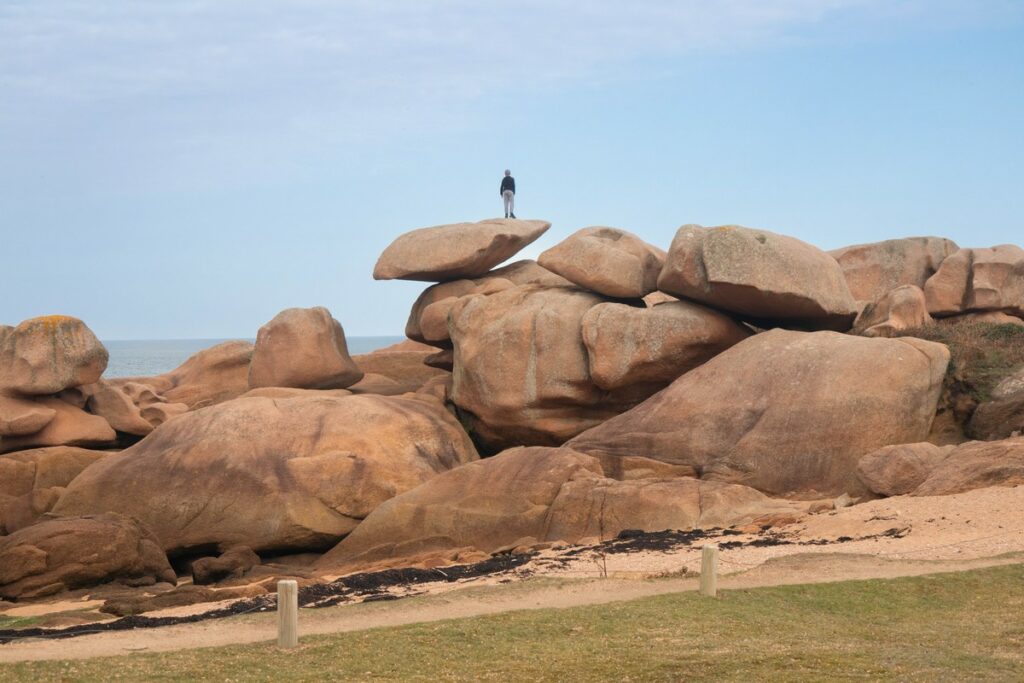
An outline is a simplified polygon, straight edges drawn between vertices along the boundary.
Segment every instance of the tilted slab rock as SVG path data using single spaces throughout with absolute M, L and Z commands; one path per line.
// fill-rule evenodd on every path
M 323 307 L 307 308 L 292 308 L 284 310 L 259 329 L 248 375 L 249 387 L 286 387 L 316 389 L 344 389 L 360 381 L 364 375 L 349 355 L 342 325 Z
M 650 385 L 652 392 L 669 384 L 681 375 L 749 336 L 751 332 L 744 326 L 718 311 L 690 302 L 674 301 L 649 308 L 639 308 L 617 303 L 602 303 L 590 308 L 582 319 L 583 340 L 587 350 L 590 374 L 595 384 L 609 390 L 639 384 Z
M 538 259 L 539 265 L 567 279 L 580 287 L 611 297 L 622 298 L 642 298 L 657 289 L 657 281 L 666 257 L 665 252 L 645 242 L 635 235 L 624 230 L 608 227 L 590 227 L 579 230 L 557 245 L 543 252 Z
M 604 300 L 597 295 L 574 288 L 549 288 L 525 285 L 487 296 L 478 295 L 462 298 L 455 305 L 449 317 L 455 357 L 451 398 L 480 444 L 493 451 L 516 445 L 558 445 L 576 434 L 634 405 L 650 393 L 609 392 L 598 387 L 591 379 L 581 328 L 584 314 Z
M 852 333 L 870 337 L 892 337 L 899 336 L 906 330 L 920 327 L 932 323 L 933 319 L 928 312 L 924 293 L 919 287 L 912 285 L 905 285 L 888 292 L 878 300 L 867 304 L 858 316 L 852 329 Z
M 993 486 L 1015 486 L 1024 484 L 1024 436 L 999 441 L 983 442 L 971 442 L 958 446 L 941 464 L 936 467 L 912 495 L 921 496 L 948 495 Z
M 952 451 L 955 446 L 939 446 L 926 442 L 887 446 L 863 456 L 859 461 L 857 467 L 857 476 L 871 492 L 885 496 L 905 495 L 913 492 Z
M 101 451 L 65 446 L 58 446 L 19 451 L 0 456 L 0 494 L 19 496 L 34 490 L 56 487 L 65 487 L 86 468 L 106 456 L 111 455 L 114 451 Z
M 32 400 L 9 395 L 0 394 L 0 437 L 9 436 L 20 436 L 34 433 L 39 431 L 52 421 L 56 414 L 56 411 Z
M 748 523 L 762 516 L 784 512 L 795 513 L 801 509 L 798 504 L 770 499 L 747 487 L 683 478 L 652 478 L 621 481 L 605 477 L 598 460 L 567 449 L 519 448 L 452 470 L 380 506 L 349 536 L 317 562 L 322 569 L 450 549 L 472 547 L 489 553 L 525 537 L 573 543 L 590 536 L 614 537 L 623 529 L 659 530 L 722 527 Z
M 566 445 L 580 452 L 606 456 L 641 456 L 694 467 L 702 478 L 744 484 L 770 494 L 807 497 L 862 493 L 865 489 L 854 473 L 860 457 L 885 445 L 921 442 L 928 436 L 949 357 L 946 346 L 917 339 L 872 339 L 828 332 L 807 333 L 775 330 L 748 338 L 679 378 L 670 386 L 633 409 L 577 436 Z
M 846 247 L 828 252 L 840 264 L 851 293 L 855 300 L 870 302 L 877 301 L 896 288 L 907 285 L 923 288 L 925 283 L 939 268 L 944 260 L 959 249 L 952 240 L 936 237 L 909 237 Z
M 944 260 L 938 271 L 926 283 L 924 289 L 930 313 L 934 316 L 948 316 L 970 311 L 1000 311 L 1019 317 L 1024 315 L 1024 249 L 1014 245 L 1000 245 L 992 248 L 974 249 L 962 249 Z
M 176 576 L 154 536 L 136 521 L 118 514 L 99 515 L 45 520 L 0 538 L 0 596 L 9 599 L 24 599 L 49 595 L 72 589 L 118 580 L 131 585 L 150 585 L 160 581 L 176 584 Z
M 549 229 L 550 222 L 536 220 L 493 219 L 474 223 L 461 223 L 424 228 L 405 233 L 389 245 L 381 255 L 374 269 L 373 278 L 379 280 L 397 279 L 440 282 L 481 276 L 531 243 Z
M 348 396 L 344 397 L 248 398 L 235 400 L 183 415 L 160 427 L 136 445 L 89 468 L 75 479 L 52 512 L 70 516 L 110 511 L 135 516 L 152 529 L 167 551 L 246 545 L 257 551 L 312 550 L 330 547 L 384 500 L 414 487 L 442 471 L 477 458 L 475 450 L 459 424 L 436 400 L 426 397 Z
M 353 359 L 359 368 L 368 375 L 378 375 L 386 377 L 397 383 L 405 392 L 416 391 L 430 381 L 438 377 L 446 377 L 448 373 L 428 365 L 427 360 L 437 349 L 433 347 L 409 340 L 397 344 L 365 354 L 354 356 Z
M 777 326 L 847 331 L 853 322 L 857 309 L 838 263 L 825 252 L 794 238 L 766 231 L 736 226 L 706 227 L 687 225 L 680 228 L 671 245 L 657 286 L 661 291 L 696 301 L 742 317 L 762 327 Z
M 86 412 L 57 398 L 41 397 L 36 400 L 41 406 L 53 410 L 55 414 L 52 420 L 41 430 L 33 434 L 0 438 L 0 452 L 52 446 L 78 446 L 102 448 L 112 446 L 116 443 L 116 433 L 104 418 Z
M 54 315 L 26 320 L 4 335 L 0 350 L 0 389 L 31 395 L 51 395 L 68 388 L 91 383 L 99 379 L 107 365 L 108 353 L 89 328 L 78 318 Z

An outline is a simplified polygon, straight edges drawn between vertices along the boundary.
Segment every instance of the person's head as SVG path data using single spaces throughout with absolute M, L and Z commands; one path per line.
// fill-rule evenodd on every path
M 506 176 L 510 176 L 511 175 L 511 171 L 507 169 L 504 171 L 504 175 Z

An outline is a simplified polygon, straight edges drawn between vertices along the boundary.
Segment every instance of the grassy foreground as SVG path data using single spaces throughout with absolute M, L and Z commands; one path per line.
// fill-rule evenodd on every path
M 557 610 L 521 611 L 492 616 L 305 638 L 297 651 L 283 652 L 265 644 L 65 662 L 44 662 L 0 665 L 0 680 L 239 680 L 529 680 L 558 681 L 597 680 L 1021 680 L 1024 676 L 1024 564 L 924 577 L 726 591 L 716 601 L 684 592 L 616 604 Z

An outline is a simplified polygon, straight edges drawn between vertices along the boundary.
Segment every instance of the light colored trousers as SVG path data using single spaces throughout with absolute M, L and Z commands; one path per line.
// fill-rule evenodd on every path
M 504 204 L 504 208 L 506 216 L 514 213 L 514 193 L 510 190 L 505 190 L 502 194 Z

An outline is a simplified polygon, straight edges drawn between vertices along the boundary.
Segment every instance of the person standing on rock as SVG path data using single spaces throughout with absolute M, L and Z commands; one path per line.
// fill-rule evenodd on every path
M 506 169 L 500 187 L 500 194 L 503 198 L 505 214 L 505 218 L 515 218 L 514 211 L 515 181 L 511 174 L 510 170 Z

